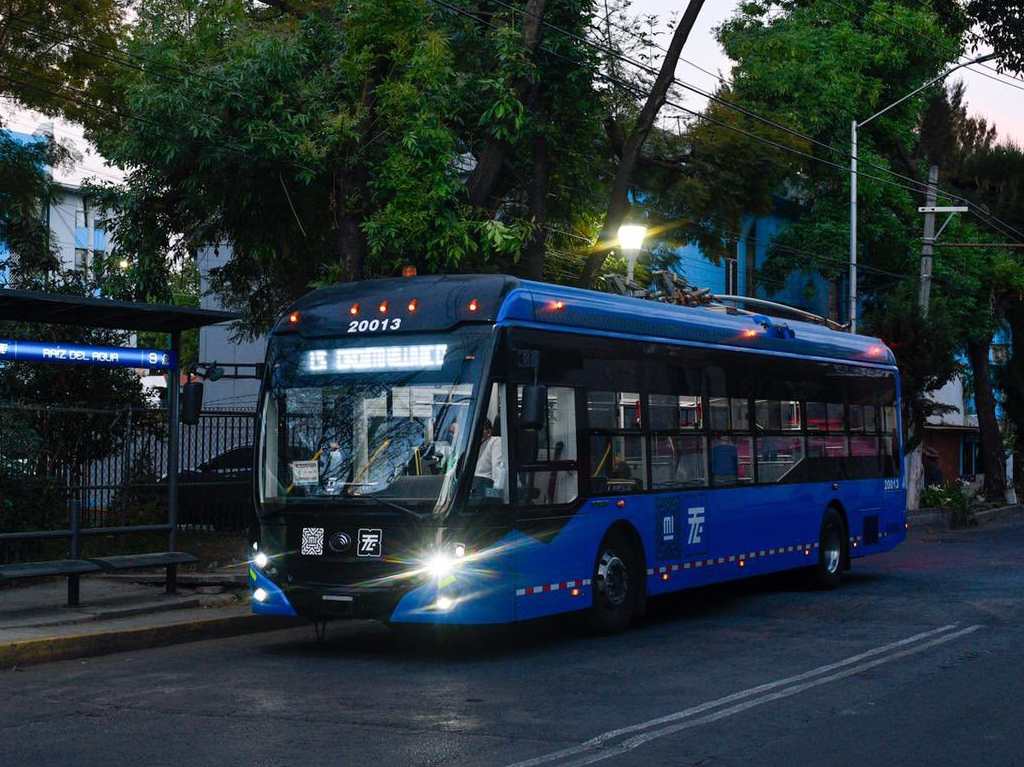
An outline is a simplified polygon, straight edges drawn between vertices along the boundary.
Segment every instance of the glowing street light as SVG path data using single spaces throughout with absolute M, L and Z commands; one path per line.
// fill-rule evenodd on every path
M 635 263 L 643 246 L 643 242 L 647 234 L 647 229 L 644 225 L 632 224 L 622 224 L 618 230 L 619 245 L 627 259 L 627 282 L 632 284 L 633 280 Z

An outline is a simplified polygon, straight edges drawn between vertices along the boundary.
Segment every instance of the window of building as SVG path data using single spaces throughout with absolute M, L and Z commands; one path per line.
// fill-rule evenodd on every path
M 75 228 L 87 228 L 88 224 L 87 219 L 87 211 L 84 209 L 76 209 L 75 214 Z
M 548 386 L 547 391 L 547 409 L 545 423 L 542 429 L 535 431 L 520 431 L 517 435 L 519 464 L 517 475 L 517 501 L 523 505 L 550 505 L 570 503 L 578 497 L 578 481 L 576 407 L 575 390 L 571 388 Z M 518 408 L 521 413 L 523 386 L 518 388 Z
M 83 272 L 87 271 L 89 267 L 89 250 L 82 248 L 76 248 L 74 252 L 74 269 Z

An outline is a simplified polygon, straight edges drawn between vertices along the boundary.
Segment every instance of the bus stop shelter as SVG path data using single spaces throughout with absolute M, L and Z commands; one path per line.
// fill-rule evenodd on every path
M 0 320 L 168 334 L 170 342 L 168 348 L 141 350 L 129 347 L 91 347 L 26 339 L 0 339 L 0 363 L 63 364 L 160 369 L 168 373 L 167 423 L 168 431 L 167 474 L 167 520 L 163 524 L 81 528 L 75 505 L 70 506 L 68 526 L 60 530 L 3 531 L 0 519 L 0 541 L 66 539 L 70 541 L 68 558 L 61 560 L 0 565 L 0 582 L 23 578 L 65 575 L 68 579 L 68 605 L 77 605 L 79 600 L 79 576 L 87 573 L 159 567 L 167 567 L 167 592 L 174 593 L 176 586 L 176 567 L 195 560 L 191 555 L 177 551 L 180 396 L 180 351 L 181 332 L 237 319 L 234 313 L 168 305 L 115 301 L 106 299 L 0 288 Z M 83 535 L 167 532 L 168 550 L 160 553 L 81 559 L 81 539 Z

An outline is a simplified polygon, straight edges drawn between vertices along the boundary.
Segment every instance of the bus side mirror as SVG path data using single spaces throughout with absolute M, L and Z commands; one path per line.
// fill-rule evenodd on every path
M 198 381 L 189 381 L 182 388 L 182 392 L 180 418 L 181 423 L 188 425 L 194 425 L 198 424 L 203 403 L 203 383 Z
M 522 404 L 519 419 L 519 428 L 525 430 L 539 430 L 543 428 L 546 422 L 547 406 L 547 386 L 534 384 L 524 386 Z

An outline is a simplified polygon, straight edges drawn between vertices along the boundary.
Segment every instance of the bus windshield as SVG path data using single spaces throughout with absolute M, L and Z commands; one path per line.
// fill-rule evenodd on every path
M 490 331 L 474 329 L 440 336 L 378 339 L 275 339 L 267 388 L 262 404 L 259 491 L 261 511 L 269 512 L 296 504 L 322 503 L 362 505 L 374 501 L 382 505 L 416 506 L 423 512 L 452 496 L 460 459 L 468 447 L 469 427 Z

